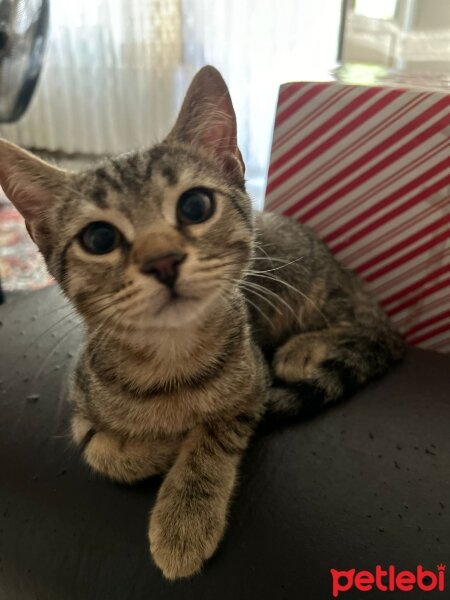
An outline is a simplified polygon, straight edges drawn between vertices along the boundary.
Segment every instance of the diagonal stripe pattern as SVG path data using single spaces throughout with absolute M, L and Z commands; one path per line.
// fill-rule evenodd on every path
M 344 265 L 358 272 L 385 308 L 394 323 L 411 344 L 450 353 L 450 93 L 405 88 L 353 86 L 331 82 L 323 83 L 286 83 L 280 88 L 266 193 L 266 208 L 289 216 L 312 227 Z

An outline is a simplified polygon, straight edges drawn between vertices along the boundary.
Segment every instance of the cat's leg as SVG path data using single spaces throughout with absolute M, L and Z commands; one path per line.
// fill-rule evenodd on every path
M 404 343 L 399 334 L 383 324 L 365 325 L 343 323 L 323 330 L 295 335 L 279 348 L 275 354 L 272 365 L 275 376 L 279 383 L 288 385 L 291 392 L 290 400 L 285 396 L 279 396 L 280 410 L 293 413 L 302 412 L 305 408 L 314 410 L 324 403 L 329 403 L 347 395 L 366 382 L 384 373 L 392 364 L 401 359 L 404 353 Z M 268 408 L 276 411 L 276 405 Z
M 219 420 L 198 425 L 188 435 L 182 444 L 180 452 L 173 466 L 167 475 L 161 487 L 150 519 L 149 536 L 152 555 L 157 565 L 168 579 L 188 577 L 199 571 L 204 561 L 211 557 L 220 542 L 225 528 L 227 511 L 232 491 L 235 483 L 238 464 L 256 424 L 257 418 L 246 413 L 242 413 L 231 420 Z
M 158 440 L 124 437 L 105 429 L 98 430 L 87 418 L 79 414 L 74 414 L 72 421 L 72 433 L 74 441 L 82 448 L 83 458 L 91 468 L 113 480 L 123 483 L 132 483 L 157 474 L 166 473 L 173 463 L 180 445 L 180 440 Z

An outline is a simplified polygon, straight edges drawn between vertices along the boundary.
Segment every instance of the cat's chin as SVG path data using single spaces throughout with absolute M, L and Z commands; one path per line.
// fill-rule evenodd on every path
M 146 314 L 145 319 L 147 326 L 157 329 L 177 329 L 189 325 L 195 324 L 205 312 L 207 307 L 211 304 L 211 299 L 178 294 L 171 296 L 160 306 L 152 313 L 150 312 Z

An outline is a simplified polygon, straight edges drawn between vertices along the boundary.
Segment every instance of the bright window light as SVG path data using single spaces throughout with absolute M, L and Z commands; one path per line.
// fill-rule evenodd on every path
M 397 4 L 397 0 L 356 0 L 354 12 L 356 14 L 376 19 L 383 19 L 388 20 L 394 17 Z

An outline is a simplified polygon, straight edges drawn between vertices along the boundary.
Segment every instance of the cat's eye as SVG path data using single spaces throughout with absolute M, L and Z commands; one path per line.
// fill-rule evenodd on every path
M 197 224 L 205 221 L 211 217 L 214 211 L 214 202 L 212 194 L 207 190 L 196 188 L 184 192 L 180 197 L 177 204 L 177 219 L 183 224 Z
M 122 239 L 120 232 L 112 224 L 101 221 L 90 223 L 82 230 L 79 237 L 81 244 L 86 251 L 92 254 L 100 255 L 109 253 L 118 247 Z

